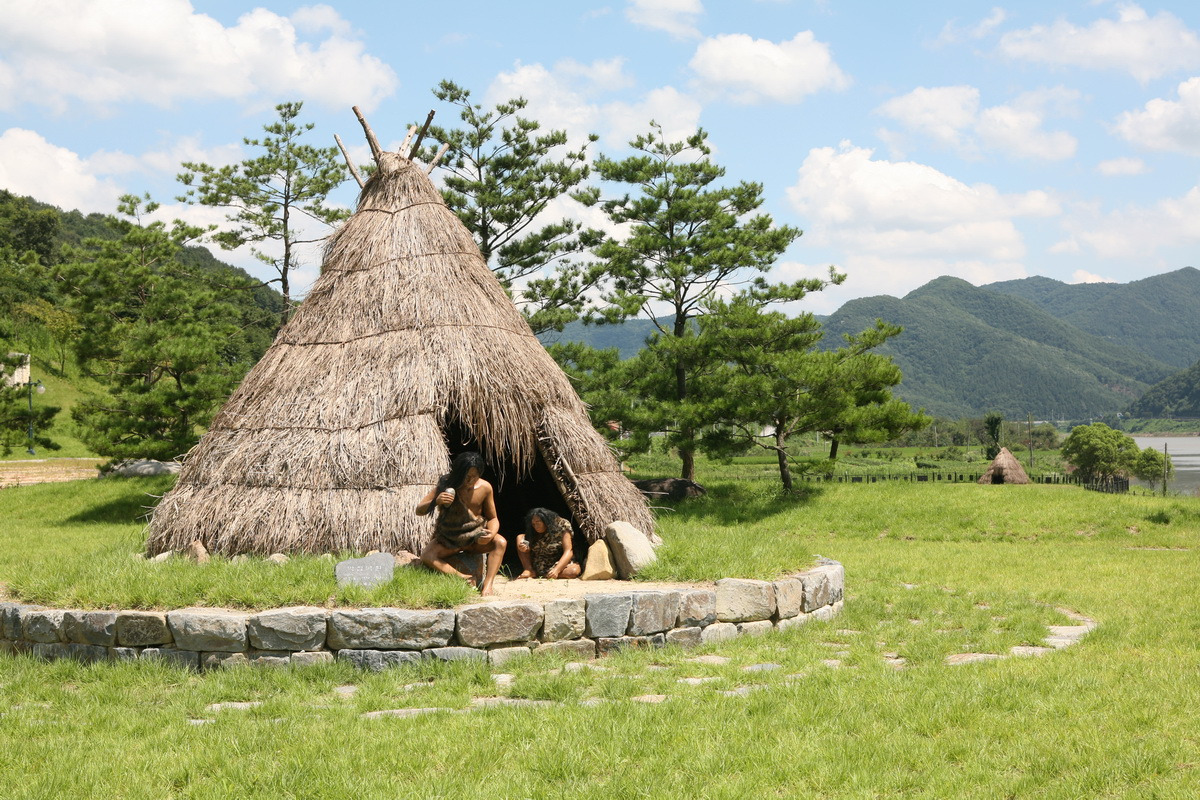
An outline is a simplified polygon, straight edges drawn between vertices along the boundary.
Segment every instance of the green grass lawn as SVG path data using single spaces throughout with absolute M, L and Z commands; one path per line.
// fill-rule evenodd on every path
M 242 798 L 247 797 L 670 797 L 1193 798 L 1200 795 L 1200 501 L 1190 498 L 1100 495 L 1073 487 L 831 483 L 794 498 L 780 498 L 771 480 L 728 468 L 708 471 L 708 497 L 659 513 L 665 544 L 648 578 L 768 577 L 807 564 L 818 552 L 846 564 L 848 601 L 841 617 L 783 633 L 686 650 L 624 652 L 600 662 L 607 669 L 565 673 L 554 657 L 512 663 L 513 685 L 498 689 L 484 667 L 454 663 L 363 675 L 339 664 L 302 671 L 240 669 L 195 675 L 150 663 L 85 666 L 0 656 L 0 797 Z M 0 577 L 19 592 L 100 593 L 105 587 L 88 583 L 88 561 L 110 582 L 152 583 L 142 574 L 119 571 L 139 542 L 140 524 L 128 520 L 163 482 L 128 480 L 40 486 L 0 491 Z M 957 652 L 1006 652 L 1013 644 L 1037 644 L 1048 625 L 1066 623 L 1057 606 L 1083 613 L 1100 623 L 1079 645 L 1044 656 L 947 667 L 944 657 Z M 299 594 L 315 588 L 299 558 L 295 574 L 252 570 L 226 578 L 274 586 L 250 603 L 274 604 L 293 577 Z M 556 702 L 544 707 L 499 707 L 456 713 L 477 698 L 496 694 Z M 363 719 L 366 711 L 432 707 L 452 710 L 409 718 Z M 165 582 L 186 584 L 203 569 L 180 563 Z M 209 710 L 210 703 L 261 702 L 249 710 Z M 697 652 L 728 656 L 727 665 L 696 664 Z M 632 701 L 646 693 L 669 696 L 661 705 Z M 885 653 L 907 660 L 900 671 L 883 662 Z M 350 698 L 333 690 L 344 684 L 358 687 Z M 764 663 L 779 669 L 749 672 L 742 667 Z M 722 692 L 761 686 L 742 698 Z M 714 678 L 697 686 L 678 682 L 684 678 Z

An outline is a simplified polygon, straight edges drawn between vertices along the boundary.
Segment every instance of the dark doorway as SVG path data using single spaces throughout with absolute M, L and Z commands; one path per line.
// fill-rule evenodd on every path
M 514 576 L 522 570 L 516 548 L 516 535 L 524 531 L 524 519 L 529 510 L 536 507 L 544 507 L 570 520 L 577 531 L 573 539 L 574 558 L 582 565 L 586 556 L 587 542 L 578 532 L 578 527 L 550 471 L 539 455 L 530 469 L 522 473 L 512 461 L 506 459 L 501 463 L 494 463 L 483 446 L 460 423 L 448 424 L 443 432 L 451 458 L 464 451 L 474 451 L 485 455 L 486 467 L 483 477 L 493 485 L 501 534 L 509 541 L 504 562 Z

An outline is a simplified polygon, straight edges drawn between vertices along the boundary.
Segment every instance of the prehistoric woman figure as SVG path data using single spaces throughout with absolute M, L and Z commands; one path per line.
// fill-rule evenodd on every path
M 550 579 L 578 577 L 581 573 L 580 565 L 573 560 L 572 527 L 568 520 L 545 508 L 534 508 L 525 517 L 525 531 L 517 536 L 517 548 L 523 571 L 517 578 L 545 577 Z
M 416 507 L 416 514 L 424 516 L 437 508 L 439 512 L 434 535 L 421 552 L 421 561 L 432 569 L 461 578 L 475 586 L 476 578 L 459 571 L 445 560 L 456 553 L 486 554 L 486 573 L 479 588 L 482 595 L 492 595 L 494 580 L 503 559 L 507 543 L 500 533 L 492 485 L 481 477 L 484 461 L 478 452 L 463 452 L 453 459 L 450 472 L 440 478 L 434 489 L 429 492 Z

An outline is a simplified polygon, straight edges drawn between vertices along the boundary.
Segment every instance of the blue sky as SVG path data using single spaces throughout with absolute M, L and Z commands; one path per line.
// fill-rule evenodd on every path
M 830 263 L 849 274 L 845 285 L 808 298 L 803 307 L 826 314 L 854 296 L 905 293 L 942 274 L 978 284 L 1039 274 L 1065 281 L 1130 281 L 1195 264 L 1200 226 L 1200 7 L 1192 3 L 1034 2 L 836 2 L 832 0 L 674 0 L 454 2 L 250 3 L 196 0 L 0 0 L 0 187 L 69 208 L 112 213 L 120 194 L 151 192 L 167 216 L 219 223 L 220 213 L 175 204 L 180 161 L 230 162 L 242 158 L 241 137 L 258 135 L 278 102 L 301 99 L 319 145 L 339 133 L 363 163 L 368 154 L 350 105 L 360 105 L 385 146 L 399 144 L 408 126 L 434 107 L 443 125 L 456 120 L 429 92 L 442 79 L 455 80 L 485 105 L 519 95 L 529 99 L 528 115 L 577 137 L 598 134 L 597 150 L 617 157 L 652 118 L 680 138 L 702 125 L 730 179 L 762 182 L 766 211 L 805 232 L 774 269 L 780 280 L 821 274 Z M 554 210 L 598 223 L 593 211 L 564 203 Z M 315 251 L 299 274 L 302 285 L 316 277 Z M 225 258 L 256 271 L 248 252 L 226 253 Z M 352 205 L 351 183 L 334 199 Z

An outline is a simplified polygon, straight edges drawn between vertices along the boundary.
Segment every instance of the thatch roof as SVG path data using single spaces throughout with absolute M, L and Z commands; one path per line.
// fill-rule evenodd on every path
M 149 528 L 150 553 L 184 548 L 197 538 L 214 554 L 420 549 L 432 533 L 433 517 L 416 517 L 414 507 L 448 468 L 452 455 L 468 448 L 481 451 L 488 464 L 485 476 L 495 485 L 504 533 L 532 506 L 548 506 L 570 516 L 589 542 L 598 539 L 609 522 L 623 519 L 652 535 L 654 520 L 640 492 L 625 478 L 604 439 L 592 428 L 585 408 L 564 373 L 547 354 L 484 261 L 470 233 L 447 206 L 420 164 L 398 154 L 379 152 L 367 128 L 379 168 L 362 188 L 357 211 L 328 241 L 321 275 L 308 297 L 214 419 L 208 432 L 185 460 L 177 485 L 159 503 Z
M 1020 463 L 1007 448 L 1002 447 L 998 454 L 978 481 L 979 484 L 1029 484 L 1031 481 Z

